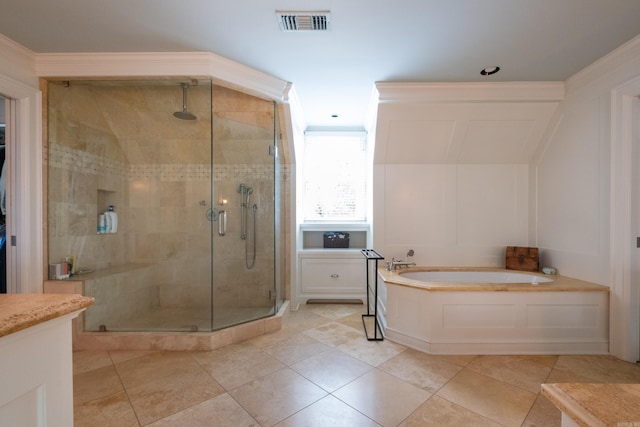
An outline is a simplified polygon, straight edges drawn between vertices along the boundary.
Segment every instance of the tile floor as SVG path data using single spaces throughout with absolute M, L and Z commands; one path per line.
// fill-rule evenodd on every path
M 640 383 L 640 366 L 604 356 L 431 356 L 388 341 L 370 342 L 365 339 L 361 321 L 362 305 L 327 304 L 304 306 L 284 317 L 282 331 L 212 351 L 84 351 L 74 353 L 74 413 L 76 426 L 154 426 L 350 426 L 545 426 L 560 426 L 560 412 L 540 392 L 540 383 L 575 382 Z

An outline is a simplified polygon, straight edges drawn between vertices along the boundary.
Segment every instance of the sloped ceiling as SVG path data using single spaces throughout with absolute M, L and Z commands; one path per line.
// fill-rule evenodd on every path
M 378 109 L 375 155 L 375 163 L 383 164 L 528 164 L 541 142 L 556 109 L 563 96 L 563 83 L 528 84 L 524 86 L 496 84 L 419 85 L 411 84 L 412 91 L 409 97 L 401 90 L 408 85 L 398 84 L 390 85 L 378 84 L 382 99 Z

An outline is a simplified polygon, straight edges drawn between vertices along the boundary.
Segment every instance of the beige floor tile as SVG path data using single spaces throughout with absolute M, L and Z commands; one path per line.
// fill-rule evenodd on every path
M 151 421 L 156 426 L 256 426 L 269 426 L 279 422 L 281 426 L 375 425 L 374 416 L 380 425 L 424 426 L 491 426 L 560 427 L 560 411 L 539 392 L 540 383 L 575 382 L 623 382 L 640 383 L 640 367 L 608 356 L 508 356 L 428 355 L 385 340 L 376 342 L 367 341 L 362 326 L 363 305 L 310 304 L 286 315 L 280 331 L 212 351 L 184 352 L 154 351 L 83 351 L 74 353 L 74 417 L 76 426 L 138 426 Z M 231 391 L 225 394 L 222 385 Z M 138 418 L 131 401 L 140 414 Z
M 378 366 L 378 368 L 401 379 L 428 391 L 433 394 L 438 390 L 460 371 L 462 367 L 448 362 L 441 358 L 436 358 L 425 353 L 411 349 L 407 349 Z
M 306 359 L 291 366 L 291 368 L 315 384 L 321 387 L 328 392 L 332 392 L 343 386 L 374 368 L 372 366 L 354 358 L 336 349 L 328 351 Z
M 351 341 L 365 339 L 363 333 L 355 329 L 335 321 L 331 321 L 318 327 L 306 330 L 304 334 L 329 346 L 335 347 Z
M 285 368 L 236 388 L 230 392 L 231 396 L 263 427 L 271 426 L 315 402 L 327 395 L 325 391 L 289 368 Z
M 285 367 L 285 365 L 281 362 L 261 349 L 247 343 L 233 345 L 209 352 L 201 352 L 194 354 L 195 359 L 228 391 L 230 391 L 257 378 L 267 375 Z
M 228 394 L 224 393 L 216 397 L 153 423 L 148 427 L 212 427 L 210 426 L 223 427 L 258 426 L 257 422 Z
M 304 329 L 290 328 L 283 328 L 277 331 L 271 333 L 260 335 L 249 340 L 248 342 L 259 348 L 264 348 L 273 345 L 290 338 L 300 333 Z
M 74 406 L 74 427 L 140 427 L 139 422 L 125 392 L 120 392 L 115 394 Z
M 126 389 L 138 386 L 156 380 L 160 378 L 182 373 L 187 373 L 200 368 L 189 352 L 182 352 L 162 351 L 130 359 L 115 365 L 119 375 Z
M 87 372 L 95 369 L 113 365 L 113 363 L 107 351 L 73 351 L 73 374 L 75 375 Z
M 147 356 L 153 354 L 162 353 L 158 350 L 114 350 L 109 352 L 109 354 L 114 363 L 119 363 L 139 357 Z
M 548 367 L 553 368 L 559 359 L 559 355 L 521 355 L 520 358 L 526 359 L 531 361 Z
M 584 378 L 588 378 L 590 382 L 615 383 L 640 383 L 640 367 L 636 364 L 623 361 L 610 356 L 595 356 L 584 355 L 580 356 L 560 356 L 553 369 L 567 372 Z
M 363 304 L 307 304 L 307 309 L 315 314 L 334 320 L 341 319 L 354 314 L 362 314 L 366 310 Z
M 301 309 L 295 312 L 291 312 L 291 314 L 282 320 L 282 325 L 283 329 L 289 329 L 294 330 L 297 332 L 316 327 L 331 321 L 331 319 L 314 313 L 304 308 L 305 306 L 301 305 Z
M 569 370 L 560 370 L 553 368 L 545 381 L 545 383 L 592 383 L 599 382 L 591 378 L 580 375 L 576 373 Z
M 295 414 L 276 425 L 278 427 L 378 427 L 380 425 L 349 406 L 333 396 L 329 395 Z
M 535 356 L 520 356 L 508 355 L 502 356 L 488 355 L 476 357 L 466 368 L 479 373 L 524 389 L 533 393 L 539 393 L 541 388 L 541 384 L 545 382 L 552 368 L 544 364 L 545 358 L 536 359 Z
M 224 392 L 222 387 L 202 369 L 198 371 L 186 373 L 181 372 L 155 380 L 127 390 L 133 407 L 141 424 L 145 425 L 181 411 L 212 398 Z
M 362 317 L 362 313 L 357 313 L 335 320 L 338 322 L 362 332 L 364 334 L 363 322 Z
M 561 411 L 542 394 L 538 394 L 535 402 L 521 427 L 561 427 Z
M 117 373 L 115 367 L 111 365 L 73 376 L 73 385 L 74 405 L 82 404 L 91 401 L 118 393 L 124 391 L 123 386 Z
M 374 369 L 333 393 L 334 396 L 380 424 L 384 426 L 396 426 L 407 417 L 431 396 L 431 394 L 378 369 Z
M 360 360 L 373 366 L 377 366 L 407 349 L 405 347 L 387 340 L 381 341 L 369 341 L 361 334 L 357 339 L 344 343 L 337 347 L 340 350 Z
M 286 365 L 290 365 L 305 359 L 328 351 L 331 347 L 320 342 L 308 336 L 301 334 L 297 334 L 289 338 L 276 344 L 263 348 L 264 351 L 276 358 Z
M 475 355 L 430 355 L 435 360 L 440 360 L 457 365 L 463 367 L 467 366 L 467 365 L 478 356 Z
M 458 374 L 439 391 L 437 395 L 490 419 L 506 426 L 519 426 L 524 420 L 537 395 L 527 391 L 484 375 L 465 369 Z
M 413 413 L 399 425 L 402 427 L 461 427 L 465 426 L 480 427 L 500 427 L 501 425 L 467 409 L 441 398 L 437 396 L 432 396 Z

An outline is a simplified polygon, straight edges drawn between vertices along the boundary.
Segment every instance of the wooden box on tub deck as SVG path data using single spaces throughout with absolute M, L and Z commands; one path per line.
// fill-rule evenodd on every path
M 524 247 L 506 246 L 506 269 L 525 271 L 537 272 L 539 268 L 538 248 L 530 247 Z

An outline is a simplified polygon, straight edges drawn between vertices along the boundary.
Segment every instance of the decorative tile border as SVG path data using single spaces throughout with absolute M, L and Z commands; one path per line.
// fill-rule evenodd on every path
M 161 181 L 182 181 L 209 180 L 211 176 L 211 165 L 201 164 L 130 164 L 105 158 L 94 154 L 57 144 L 50 144 L 49 149 L 49 166 L 69 171 L 96 175 L 125 177 L 129 179 L 157 179 Z M 235 164 L 231 165 L 213 165 L 214 180 L 234 179 L 241 175 L 249 175 L 256 178 L 269 179 L 273 178 L 273 166 L 264 164 Z M 280 165 L 281 175 L 287 176 L 289 169 L 288 165 Z

